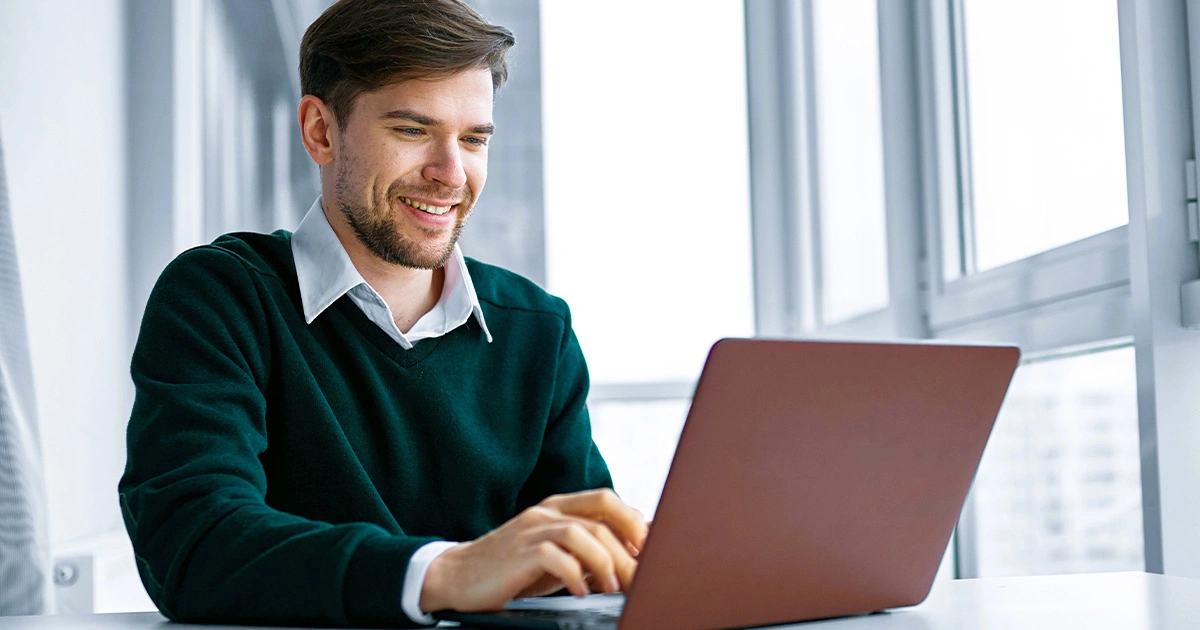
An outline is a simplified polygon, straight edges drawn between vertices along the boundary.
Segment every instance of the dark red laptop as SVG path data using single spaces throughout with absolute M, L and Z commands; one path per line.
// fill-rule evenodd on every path
M 868 613 L 917 604 L 927 596 L 1020 356 L 1015 347 L 771 340 L 723 340 L 714 345 L 706 362 L 632 586 L 626 595 L 518 599 L 498 614 L 439 613 L 437 617 L 467 624 L 550 629 L 587 628 L 704 630 L 767 625 Z

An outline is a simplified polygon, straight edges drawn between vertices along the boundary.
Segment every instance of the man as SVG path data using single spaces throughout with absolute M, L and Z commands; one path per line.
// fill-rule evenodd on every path
M 593 442 L 586 408 L 587 372 L 565 304 L 517 275 L 464 258 L 455 242 L 485 183 L 493 97 L 506 78 L 505 55 L 514 38 L 456 0 L 341 0 L 310 26 L 301 45 L 302 98 L 297 112 L 304 146 L 320 168 L 322 194 L 294 233 L 228 235 L 178 256 L 162 274 L 149 300 L 131 367 L 137 392 L 128 432 L 128 463 L 120 485 L 121 506 L 146 589 L 163 613 L 175 620 L 349 625 L 428 623 L 436 609 L 494 610 L 515 596 L 616 591 L 629 586 L 647 530 L 642 518 L 613 495 L 607 469 Z

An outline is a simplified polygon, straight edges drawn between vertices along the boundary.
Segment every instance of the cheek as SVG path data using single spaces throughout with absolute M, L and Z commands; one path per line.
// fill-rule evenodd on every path
M 395 179 L 404 176 L 413 170 L 413 163 L 419 160 L 412 155 L 411 150 L 398 149 L 390 151 L 383 151 L 373 156 L 372 169 L 386 179 Z
M 379 194 L 384 195 L 388 194 L 394 186 L 404 186 L 411 183 L 415 178 L 411 155 L 405 151 L 395 150 L 396 151 L 380 152 L 372 155 L 369 163 L 362 164 L 371 174 L 372 178 L 379 190 Z
M 355 156 L 358 167 L 366 171 L 374 173 L 384 177 L 394 177 L 398 174 L 404 173 L 414 162 L 419 162 L 421 158 L 414 147 L 397 142 L 376 141 L 367 146 L 360 146 Z
M 486 154 L 470 161 L 464 160 L 464 167 L 467 178 L 467 184 L 477 198 L 483 188 L 487 178 L 487 161 Z

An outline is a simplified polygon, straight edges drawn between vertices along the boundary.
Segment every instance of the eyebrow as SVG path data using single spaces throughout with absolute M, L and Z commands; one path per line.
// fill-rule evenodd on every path
M 382 114 L 380 118 L 386 120 L 407 120 L 421 125 L 434 127 L 443 125 L 442 121 L 435 119 L 412 110 L 402 109 L 395 110 Z M 473 126 L 470 130 L 470 133 L 494 135 L 495 125 L 490 123 Z

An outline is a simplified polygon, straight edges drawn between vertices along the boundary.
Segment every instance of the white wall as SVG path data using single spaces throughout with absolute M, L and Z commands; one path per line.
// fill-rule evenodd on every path
M 49 499 L 51 545 L 54 550 L 122 527 L 115 488 L 124 463 L 124 430 L 133 397 L 128 368 L 131 343 L 128 333 L 126 248 L 126 145 L 124 3 L 120 0 L 0 0 L 0 122 L 29 333 Z

